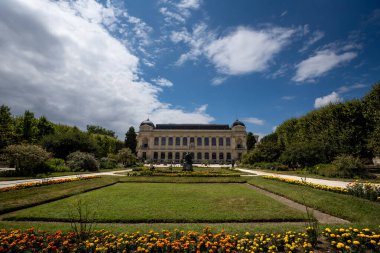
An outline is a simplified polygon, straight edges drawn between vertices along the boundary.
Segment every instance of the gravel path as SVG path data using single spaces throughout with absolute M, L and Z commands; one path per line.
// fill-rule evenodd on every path
M 116 174 L 118 173 L 131 171 L 131 169 L 127 169 L 123 170 L 115 171 L 103 172 L 93 173 L 81 174 L 71 175 L 65 176 L 53 177 L 38 179 L 30 179 L 20 180 L 4 181 L 0 181 L 0 188 L 10 187 L 18 185 L 18 184 L 39 182 L 54 180 L 67 179 L 80 177 L 99 176 L 105 175 L 118 176 L 125 176 L 122 174 Z
M 239 168 L 237 169 L 241 171 L 250 174 L 252 174 L 252 176 L 274 176 L 282 178 L 292 179 L 301 181 L 306 179 L 306 182 L 308 182 L 323 185 L 335 187 L 339 187 L 346 188 L 346 187 L 350 182 L 341 181 L 335 180 L 331 180 L 302 177 L 298 176 L 288 175 L 273 173 L 265 172 L 257 170 L 251 169 L 247 169 Z
M 279 202 L 285 204 L 285 205 L 302 212 L 307 213 L 306 209 L 307 207 L 304 205 L 298 203 L 286 198 L 265 190 L 252 185 L 248 185 L 248 187 L 260 192 L 261 193 L 269 197 L 270 197 Z M 308 208 L 314 217 L 318 220 L 319 223 L 324 224 L 343 224 L 350 223 L 349 221 L 327 214 L 311 208 Z

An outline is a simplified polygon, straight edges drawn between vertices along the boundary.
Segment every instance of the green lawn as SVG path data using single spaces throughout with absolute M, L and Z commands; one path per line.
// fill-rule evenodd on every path
M 253 177 L 247 182 L 251 184 L 286 197 L 295 201 L 306 205 L 335 216 L 346 219 L 352 222 L 360 224 L 365 224 L 380 225 L 380 203 L 378 203 L 348 195 L 336 193 L 315 189 L 305 186 L 301 186 L 273 180 L 267 179 L 260 177 Z
M 69 182 L 66 183 L 49 185 L 9 191 L 0 193 L 0 213 L 4 213 L 20 208 L 39 204 L 48 201 L 69 196 L 80 193 L 96 188 L 104 186 L 109 185 L 117 181 L 118 178 L 112 177 L 103 177 L 94 179 Z
M 132 176 L 128 177 L 123 177 L 119 178 L 119 182 L 141 182 L 164 183 L 243 183 L 247 182 L 247 178 L 241 177 L 188 177 L 182 176 L 184 177 L 158 176 Z
M 21 220 L 69 220 L 69 214 L 80 198 L 88 210 L 96 210 L 96 220 L 103 222 L 190 222 L 195 222 L 272 221 L 299 220 L 305 218 L 305 215 L 255 191 L 243 184 L 201 184 L 143 183 L 120 183 L 115 185 L 68 198 L 5 215 L 6 219 Z

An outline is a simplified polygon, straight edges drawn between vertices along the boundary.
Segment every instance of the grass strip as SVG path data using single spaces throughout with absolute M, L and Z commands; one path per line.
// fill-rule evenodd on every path
M 26 208 L 35 206 L 57 200 L 78 194 L 108 186 L 116 183 L 118 178 L 110 177 L 102 177 L 94 179 L 79 181 L 73 181 L 65 183 L 48 185 L 24 189 L 14 190 L 6 192 L 0 193 L 0 214 L 2 214 Z
M 252 177 L 248 182 L 248 183 L 290 199 L 301 204 L 308 206 L 337 217 L 343 218 L 355 223 L 364 224 L 380 224 L 380 204 L 374 202 L 349 195 L 342 194 L 311 188 L 307 186 L 303 186 L 267 179 L 260 177 Z
M 121 177 L 118 182 L 138 182 L 161 183 L 246 183 L 247 179 L 246 178 L 238 177 L 174 177 L 156 176 L 152 177 L 146 176 L 132 176 L 128 177 Z
M 97 210 L 93 218 L 97 222 L 119 222 L 132 223 L 147 222 L 151 223 L 164 222 L 206 222 L 211 223 L 216 222 L 220 223 L 227 222 L 261 222 L 300 221 L 305 219 L 305 214 L 295 210 L 241 184 L 211 184 L 205 183 L 201 184 L 145 183 L 126 183 L 115 185 L 46 204 L 18 211 L 5 216 L 3 220 L 28 220 L 51 221 L 69 221 L 72 216 L 70 214 L 80 202 L 83 210 Z

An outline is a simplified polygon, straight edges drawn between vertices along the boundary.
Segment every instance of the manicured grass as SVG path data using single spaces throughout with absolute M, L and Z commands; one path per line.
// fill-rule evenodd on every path
M 380 224 L 380 203 L 377 203 L 367 200 L 348 195 L 336 193 L 315 189 L 305 186 L 295 185 L 283 182 L 266 179 L 259 177 L 252 177 L 248 182 L 248 183 L 281 195 L 298 202 L 332 215 L 346 219 L 352 222 L 363 224 Z
M 70 220 L 69 211 L 74 209 L 79 198 L 89 210 L 96 210 L 97 213 L 95 219 L 102 222 L 211 222 L 277 221 L 296 220 L 304 219 L 305 215 L 251 189 L 243 184 L 201 184 L 141 183 L 121 183 L 115 185 L 39 206 L 22 210 L 5 216 L 6 219 L 23 220 Z
M 69 196 L 87 191 L 96 188 L 112 184 L 118 179 L 114 177 L 103 177 L 99 178 L 88 180 L 77 181 L 58 184 L 49 185 L 9 191 L 0 193 L 0 213 L 4 213 L 7 212 L 24 207 L 36 205 L 44 202 Z
M 132 176 L 128 177 L 123 177 L 119 178 L 119 182 L 142 182 L 163 183 L 243 183 L 247 182 L 247 179 L 242 177 L 186 177 L 156 176 Z

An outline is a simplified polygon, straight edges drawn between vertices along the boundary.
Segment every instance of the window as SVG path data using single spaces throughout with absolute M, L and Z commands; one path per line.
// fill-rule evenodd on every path
M 203 138 L 199 137 L 197 139 L 197 146 L 202 146 L 202 139 Z
M 181 153 L 177 152 L 175 154 L 175 160 L 180 160 L 180 154 Z
M 172 160 L 173 158 L 172 152 L 169 152 L 168 155 L 168 160 Z
M 216 139 L 214 136 L 211 140 L 212 146 L 216 146 Z
M 155 137 L 154 140 L 154 145 L 157 146 L 159 145 L 159 137 Z
M 176 146 L 180 146 L 180 137 L 176 137 L 175 140 L 175 144 Z
M 185 159 L 186 153 L 187 152 L 183 152 L 182 155 L 182 159 Z
M 163 151 L 161 154 L 161 160 L 165 160 L 165 153 Z
M 197 159 L 200 160 L 202 159 L 202 154 L 203 153 L 199 152 L 197 154 Z
M 207 136 L 204 140 L 204 144 L 205 146 L 209 146 L 209 139 Z
M 154 152 L 154 160 L 157 160 L 158 158 L 158 152 Z
M 188 145 L 187 142 L 187 137 L 183 137 L 182 144 L 183 146 L 187 146 Z
M 231 140 L 228 136 L 226 139 L 226 146 L 231 146 Z
M 144 159 L 145 161 L 146 157 L 146 152 L 143 152 L 142 155 L 142 159 Z
M 219 139 L 219 146 L 224 146 L 224 140 L 221 136 Z
M 225 154 L 221 153 L 219 155 L 219 160 L 224 160 L 224 155 Z
M 192 152 L 191 151 L 190 155 L 193 160 L 195 158 L 195 154 Z
M 231 153 L 228 152 L 227 155 L 226 159 L 229 160 L 231 160 Z
M 168 140 L 168 145 L 171 146 L 173 145 L 173 137 L 169 137 Z
M 161 145 L 164 146 L 166 145 L 166 137 L 161 137 Z
M 190 137 L 190 145 L 195 143 L 195 138 L 194 137 Z
M 212 153 L 212 160 L 216 160 L 216 153 Z
M 207 151 L 204 155 L 204 159 L 207 160 L 209 159 L 209 153 Z

